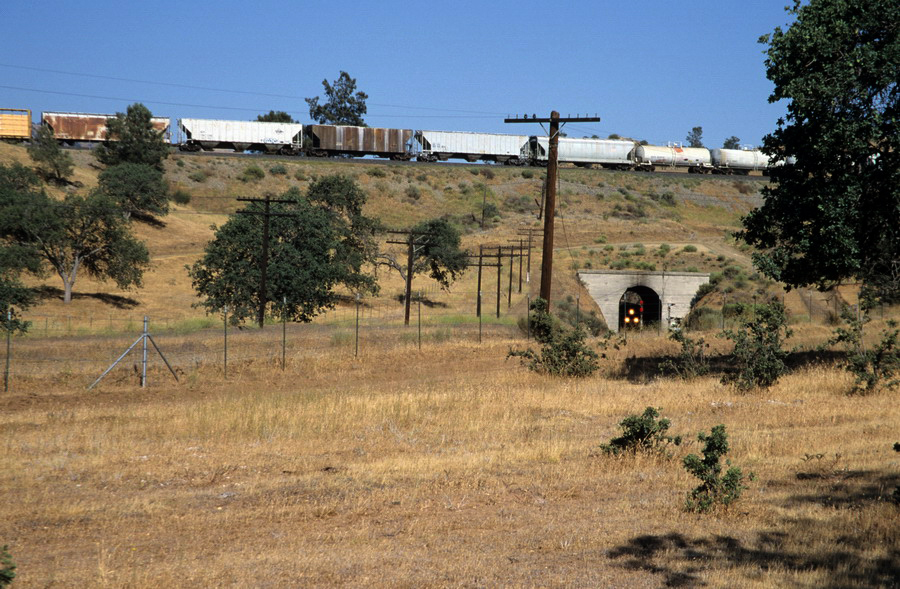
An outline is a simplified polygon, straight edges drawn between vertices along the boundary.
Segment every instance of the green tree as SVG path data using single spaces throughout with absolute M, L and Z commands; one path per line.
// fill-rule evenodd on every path
M 21 313 L 32 305 L 35 299 L 33 289 L 26 287 L 21 281 L 21 274 L 27 272 L 37 274 L 41 274 L 41 261 L 34 251 L 3 238 L 0 242 L 0 325 L 4 330 L 9 329 L 15 332 L 21 332 L 27 330 L 27 323 L 21 319 Z M 29 168 L 18 164 L 7 166 L 0 164 L 0 202 L 5 202 L 16 198 L 15 193 L 23 192 L 27 195 L 32 190 L 36 190 L 41 182 Z
M 142 103 L 136 103 L 129 106 L 126 113 L 118 113 L 107 121 L 107 136 L 105 141 L 94 150 L 98 161 L 107 166 L 113 166 L 126 162 L 148 165 L 162 171 L 163 167 L 162 161 L 168 156 L 169 145 L 165 142 L 165 133 L 154 128 L 152 121 L 152 113 Z
M 788 353 L 783 348 L 784 341 L 792 335 L 792 330 L 787 327 L 787 318 L 783 304 L 777 300 L 767 304 L 743 307 L 739 328 L 735 330 L 724 330 L 721 336 L 733 341 L 732 366 L 722 379 L 723 384 L 734 384 L 740 391 L 746 391 L 756 388 L 766 388 L 774 384 L 787 370 L 785 363 Z
M 411 229 L 414 235 L 413 266 L 413 275 L 426 273 L 446 290 L 466 269 L 468 264 L 466 252 L 460 249 L 461 240 L 459 231 L 452 226 L 446 219 L 439 218 L 421 222 Z M 401 261 L 395 254 L 388 252 L 378 254 L 379 263 L 397 271 L 407 281 L 407 257 L 405 252 Z
M 373 292 L 378 288 L 373 277 L 363 271 L 374 249 L 374 222 L 360 213 L 365 200 L 364 193 L 349 179 L 338 180 L 326 177 L 311 186 L 306 196 L 294 187 L 279 198 L 291 202 L 270 204 L 270 234 L 265 301 L 278 315 L 296 321 L 309 322 L 323 309 L 332 308 L 337 298 L 335 290 L 340 284 L 358 292 Z M 259 291 L 264 218 L 258 214 L 236 214 L 216 230 L 215 238 L 207 245 L 203 258 L 188 269 L 194 287 L 207 312 L 222 312 L 227 305 L 230 322 L 236 325 L 256 316 L 259 305 Z M 262 213 L 264 204 L 253 202 L 243 210 L 252 213 Z
M 29 156 L 35 163 L 40 173 L 46 178 L 63 184 L 71 175 L 74 169 L 74 163 L 70 155 L 62 149 L 54 138 L 52 129 L 45 125 L 41 125 L 38 130 L 36 138 L 27 149 Z
M 305 99 L 310 109 L 310 116 L 313 120 L 323 124 L 365 126 L 363 118 L 367 111 L 366 102 L 368 96 L 364 92 L 356 91 L 356 79 L 350 77 L 347 72 L 341 71 L 338 79 L 334 81 L 333 85 L 326 80 L 322 82 L 326 99 L 325 104 L 319 104 L 319 96 Z
M 69 304 L 79 271 L 83 270 L 98 280 L 112 280 L 122 289 L 141 285 L 142 273 L 149 265 L 149 255 L 145 246 L 131 234 L 130 227 L 121 210 L 113 200 L 99 192 L 87 196 L 69 195 L 62 201 L 56 201 L 44 193 L 4 191 L 0 195 L 0 236 L 40 259 L 59 275 L 64 285 L 64 302 Z
M 169 207 L 168 187 L 161 171 L 148 165 L 128 162 L 124 162 L 101 171 L 98 177 L 99 190 L 114 200 L 122 209 L 125 214 L 139 220 L 155 223 L 159 223 L 155 216 L 168 214 Z
M 701 126 L 697 126 L 692 128 L 690 133 L 685 137 L 689 147 L 696 148 L 703 148 L 702 135 L 703 131 Z
M 723 144 L 723 149 L 739 149 L 740 145 L 740 139 L 735 136 L 731 136 L 726 138 Z
M 270 110 L 268 114 L 262 114 L 257 116 L 257 122 L 268 122 L 291 123 L 296 123 L 292 116 L 286 112 Z
M 787 113 L 774 132 L 765 137 L 763 151 L 784 164 L 771 169 L 772 183 L 762 189 L 764 204 L 745 217 L 740 238 L 761 250 L 753 256 L 756 266 L 766 275 L 793 287 L 815 285 L 823 289 L 850 278 L 863 282 L 863 300 L 900 301 L 900 140 L 900 86 L 897 82 L 900 62 L 900 4 L 893 0 L 812 0 L 804 6 L 797 0 L 789 11 L 796 19 L 786 31 L 779 28 L 759 40 L 767 45 L 767 75 L 775 87 L 768 101 L 787 100 Z

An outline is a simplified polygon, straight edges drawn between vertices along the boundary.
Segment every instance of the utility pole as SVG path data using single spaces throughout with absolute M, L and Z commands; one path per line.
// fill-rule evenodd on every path
M 434 234 L 423 232 L 418 232 L 410 230 L 399 231 L 388 231 L 388 233 L 408 236 L 405 241 L 387 241 L 386 243 L 390 244 L 407 245 L 407 266 L 406 275 L 405 304 L 404 325 L 408 326 L 410 321 L 411 299 L 413 272 L 417 249 L 422 247 L 428 243 L 426 238 Z M 426 239 L 421 241 L 418 239 L 424 237 Z
M 558 148 L 560 124 L 571 122 L 600 122 L 600 117 L 560 117 L 559 113 L 553 110 L 549 118 L 526 117 L 520 118 L 505 118 L 504 123 L 549 123 L 549 145 L 548 156 L 546 202 L 544 214 L 544 235 L 542 257 L 542 267 L 540 297 L 547 301 L 549 309 L 552 280 L 552 265 L 554 234 L 554 224 L 557 182 L 558 174 Z M 541 145 L 536 141 L 538 149 Z
M 258 303 L 259 305 L 257 317 L 259 327 L 263 328 L 264 324 L 265 310 L 267 302 L 267 274 L 269 239 L 270 217 L 275 216 L 295 216 L 295 213 L 272 213 L 270 210 L 270 203 L 280 203 L 291 204 L 295 201 L 280 199 L 273 199 L 267 194 L 264 199 L 254 198 L 238 198 L 237 201 L 244 202 L 260 202 L 264 203 L 264 210 L 260 211 L 240 210 L 237 214 L 262 215 L 264 219 L 259 291 L 258 292 Z

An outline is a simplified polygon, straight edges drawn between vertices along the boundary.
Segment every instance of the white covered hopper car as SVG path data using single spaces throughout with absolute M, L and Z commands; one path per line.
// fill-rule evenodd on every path
M 529 137 L 525 135 L 517 135 L 419 130 L 414 133 L 418 151 L 417 159 L 421 161 L 445 161 L 449 159 L 464 159 L 469 162 L 482 161 L 490 161 L 513 165 L 526 163 Z
M 187 151 L 210 151 L 214 149 L 230 149 L 237 152 L 252 151 L 287 154 L 298 154 L 302 148 L 303 134 L 303 125 L 296 123 L 195 119 L 179 119 L 179 126 L 184 139 L 179 149 Z
M 583 167 L 589 167 L 594 164 L 607 168 L 628 170 L 634 165 L 632 160 L 635 147 L 635 141 L 611 139 L 560 138 L 558 145 L 558 163 L 571 163 Z M 531 152 L 533 161 L 543 164 L 547 164 L 549 148 L 549 138 L 541 136 L 531 137 Z

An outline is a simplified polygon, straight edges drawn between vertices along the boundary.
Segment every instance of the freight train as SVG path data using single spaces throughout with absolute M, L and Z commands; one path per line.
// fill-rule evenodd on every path
M 457 160 L 515 165 L 547 165 L 549 142 L 548 137 L 538 136 L 329 125 L 183 118 L 177 121 L 179 141 L 170 141 L 169 118 L 156 117 L 151 120 L 155 128 L 164 134 L 165 140 L 185 151 L 209 151 L 225 149 L 237 152 L 249 151 L 315 157 L 370 157 L 431 162 Z M 559 141 L 558 162 L 587 168 L 595 166 L 609 169 L 646 171 L 684 169 L 692 173 L 738 174 L 743 175 L 756 171 L 766 174 L 771 167 L 783 164 L 772 160 L 757 149 L 712 149 L 687 147 L 674 143 L 663 146 L 649 145 L 626 139 L 594 139 L 561 137 Z M 58 140 L 68 143 L 104 141 L 106 137 L 106 121 L 116 115 L 100 114 L 44 112 L 41 119 L 42 124 L 50 127 Z M 30 110 L 0 109 L 0 139 L 31 139 Z

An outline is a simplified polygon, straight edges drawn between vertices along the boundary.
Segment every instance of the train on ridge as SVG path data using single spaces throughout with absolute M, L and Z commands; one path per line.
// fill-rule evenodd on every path
M 458 160 L 515 165 L 542 166 L 548 162 L 549 138 L 542 136 L 310 124 L 184 118 L 177 120 L 177 141 L 171 141 L 170 120 L 165 117 L 154 117 L 151 122 L 164 136 L 166 141 L 185 151 L 230 150 L 236 152 L 256 152 L 314 157 L 373 157 L 407 161 L 412 160 L 431 162 Z M 633 140 L 561 137 L 559 141 L 558 162 L 588 168 L 595 166 L 608 169 L 647 171 L 685 168 L 690 173 L 748 175 L 751 171 L 767 174 L 769 169 L 783 163 L 771 159 L 756 148 L 716 149 L 684 147 L 680 144 L 646 145 Z M 116 115 L 106 114 L 43 112 L 40 124 L 50 127 L 57 139 L 68 144 L 105 141 L 106 121 Z M 21 109 L 0 109 L 0 139 L 31 140 L 31 111 Z

